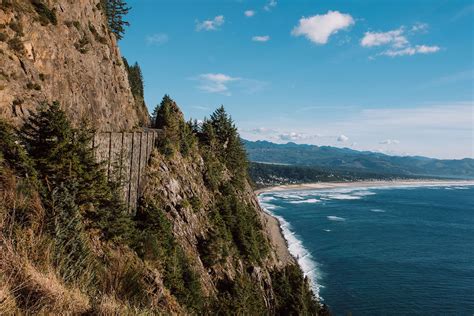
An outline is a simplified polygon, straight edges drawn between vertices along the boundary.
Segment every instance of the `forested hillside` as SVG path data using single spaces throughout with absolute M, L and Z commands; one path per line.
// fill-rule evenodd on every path
M 58 103 L 44 105 L 29 119 L 18 133 L 5 122 L 1 122 L 0 217 L 2 256 L 0 266 L 2 313 L 155 313 L 190 313 L 218 311 L 224 314 L 300 313 L 313 314 L 323 311 L 313 296 L 298 266 L 293 262 L 283 262 L 277 256 L 266 230 L 264 218 L 247 179 L 245 153 L 234 125 L 222 107 L 201 124 L 186 123 L 176 104 L 167 95 L 155 113 L 154 124 L 165 131 L 166 136 L 159 142 L 150 162 L 145 192 L 135 213 L 128 213 L 117 192 L 121 179 L 114 176 L 115 182 L 108 182 L 102 169 L 94 160 L 89 141 L 91 131 L 85 126 L 74 130 Z
M 326 146 L 302 145 L 293 143 L 277 144 L 265 141 L 243 141 L 251 161 L 278 164 L 285 164 L 295 166 L 303 166 L 326 170 L 336 173 L 341 172 L 350 172 L 362 177 L 366 173 L 370 178 L 372 174 L 377 177 L 384 176 L 390 178 L 395 176 L 404 177 L 432 177 L 447 178 L 474 179 L 474 159 L 467 158 L 459 160 L 443 160 L 423 157 L 399 156 L 391 156 L 379 153 L 358 151 L 346 148 L 339 148 Z

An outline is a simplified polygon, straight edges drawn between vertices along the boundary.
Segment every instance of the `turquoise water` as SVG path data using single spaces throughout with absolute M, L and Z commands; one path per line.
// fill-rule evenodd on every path
M 261 205 L 279 218 L 291 252 L 296 256 L 304 272 L 311 278 L 314 291 L 330 308 L 337 316 L 350 312 L 355 315 L 474 315 L 474 186 L 440 186 L 433 187 L 360 188 L 266 193 L 260 196 Z

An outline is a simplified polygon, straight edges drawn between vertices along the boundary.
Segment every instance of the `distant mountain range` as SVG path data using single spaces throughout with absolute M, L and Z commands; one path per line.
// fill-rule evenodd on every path
M 297 144 L 290 142 L 286 144 L 277 144 L 266 141 L 251 141 L 243 140 L 246 150 L 251 161 L 260 163 L 310 167 L 317 167 L 321 169 L 328 168 L 332 170 L 350 171 L 392 175 L 433 177 L 444 178 L 474 179 L 474 159 L 468 158 L 457 160 L 445 160 L 416 156 L 392 156 L 380 153 L 364 151 L 358 151 L 347 148 L 339 148 L 328 146 L 321 146 L 301 144 Z

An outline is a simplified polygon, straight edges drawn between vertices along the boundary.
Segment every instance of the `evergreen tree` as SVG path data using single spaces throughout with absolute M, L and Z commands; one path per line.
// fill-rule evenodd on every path
M 124 18 L 128 13 L 131 8 L 127 6 L 126 0 L 101 0 L 102 6 L 104 8 L 110 30 L 115 35 L 118 40 L 122 39 L 125 32 L 124 26 L 129 26 L 129 22 L 125 21 Z
M 220 157 L 222 162 L 226 165 L 227 169 L 233 173 L 233 180 L 240 186 L 242 186 L 247 176 L 248 163 L 246 153 L 235 125 L 231 117 L 226 112 L 223 106 L 221 106 L 211 115 L 210 120 L 213 132 L 218 143 L 218 146 L 216 154 Z M 205 128 L 209 130 L 209 126 Z M 210 135 L 205 136 L 210 138 Z
M 54 256 L 55 263 L 58 267 L 62 278 L 67 282 L 77 281 L 77 278 L 81 276 L 86 270 L 90 264 L 91 260 L 91 252 L 85 235 L 82 217 L 80 213 L 79 208 L 75 201 L 76 189 L 74 182 L 67 185 L 63 184 L 53 190 L 51 207 L 50 211 L 51 228 L 54 239 Z
M 88 220 L 89 226 L 101 229 L 106 239 L 128 241 L 133 231 L 134 227 L 126 208 L 120 198 L 118 183 L 109 183 L 103 170 L 95 160 L 92 145 L 93 130 L 88 127 L 86 123 L 82 123 L 80 129 L 73 130 L 65 114 L 60 108 L 59 103 L 55 102 L 50 105 L 46 104 L 42 105 L 39 110 L 27 119 L 21 131 L 22 138 L 37 170 L 41 181 L 46 185 L 43 194 L 51 204 L 55 200 L 51 198 L 49 192 L 65 183 L 75 183 L 75 202 Z
M 12 126 L 2 119 L 0 119 L 0 154 L 2 155 L 3 161 L 7 163 L 9 167 L 15 170 L 19 175 L 31 178 L 36 180 L 36 171 L 33 167 L 32 161 L 31 160 L 24 148 L 21 144 L 16 132 Z
M 163 136 L 158 141 L 157 145 L 164 154 L 169 155 L 173 153 L 176 149 L 180 149 L 182 137 L 181 133 L 183 132 L 184 126 L 184 118 L 182 113 L 175 102 L 167 95 L 165 95 L 160 105 L 155 108 L 153 115 L 153 127 L 159 129 L 163 129 Z
M 143 98 L 144 96 L 144 88 L 143 77 L 141 69 L 137 61 L 134 65 L 130 66 L 126 58 L 124 57 L 123 56 L 123 60 L 128 73 L 128 78 L 131 91 L 135 98 Z
M 72 166 L 75 159 L 72 149 L 73 130 L 64 112 L 61 110 L 58 102 L 54 102 L 50 105 L 43 103 L 36 113 L 32 113 L 23 126 L 21 131 L 21 135 L 30 156 L 33 160 L 36 168 L 40 174 L 41 179 L 48 185 L 54 183 L 58 185 L 63 182 L 67 182 L 72 176 Z

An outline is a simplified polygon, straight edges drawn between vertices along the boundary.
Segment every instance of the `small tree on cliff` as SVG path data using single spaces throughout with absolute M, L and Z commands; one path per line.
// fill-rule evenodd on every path
M 227 168 L 233 172 L 234 179 L 240 182 L 247 176 L 248 163 L 245 150 L 242 143 L 236 127 L 231 117 L 226 112 L 223 106 L 221 106 L 212 114 L 209 121 L 204 124 L 209 124 L 212 126 L 212 130 L 218 143 L 217 153 Z
M 133 226 L 125 206 L 119 198 L 119 188 L 118 184 L 108 182 L 105 173 L 95 159 L 92 144 L 93 132 L 84 122 L 79 129 L 73 129 L 65 113 L 57 101 L 52 104 L 43 104 L 36 113 L 32 113 L 25 123 L 21 131 L 21 137 L 38 173 L 38 177 L 44 185 L 43 195 L 50 204 L 49 208 L 53 207 L 54 198 L 52 194 L 55 189 L 64 185 L 68 186 L 74 183 L 74 201 L 88 220 L 90 227 L 100 228 L 105 238 L 114 240 L 129 239 Z
M 102 6 L 105 11 L 106 16 L 108 21 L 109 28 L 113 34 L 114 34 L 118 40 L 122 39 L 125 32 L 124 26 L 129 26 L 129 22 L 124 20 L 125 15 L 127 15 L 131 8 L 127 6 L 126 0 L 101 0 Z
M 176 103 L 167 95 L 165 95 L 160 105 L 155 108 L 152 117 L 152 126 L 155 128 L 164 130 L 164 137 L 158 141 L 158 145 L 164 154 L 171 154 L 175 149 L 179 150 L 182 155 L 186 156 L 190 154 L 196 142 L 196 137 L 194 133 L 192 122 L 185 122 L 183 114 Z

